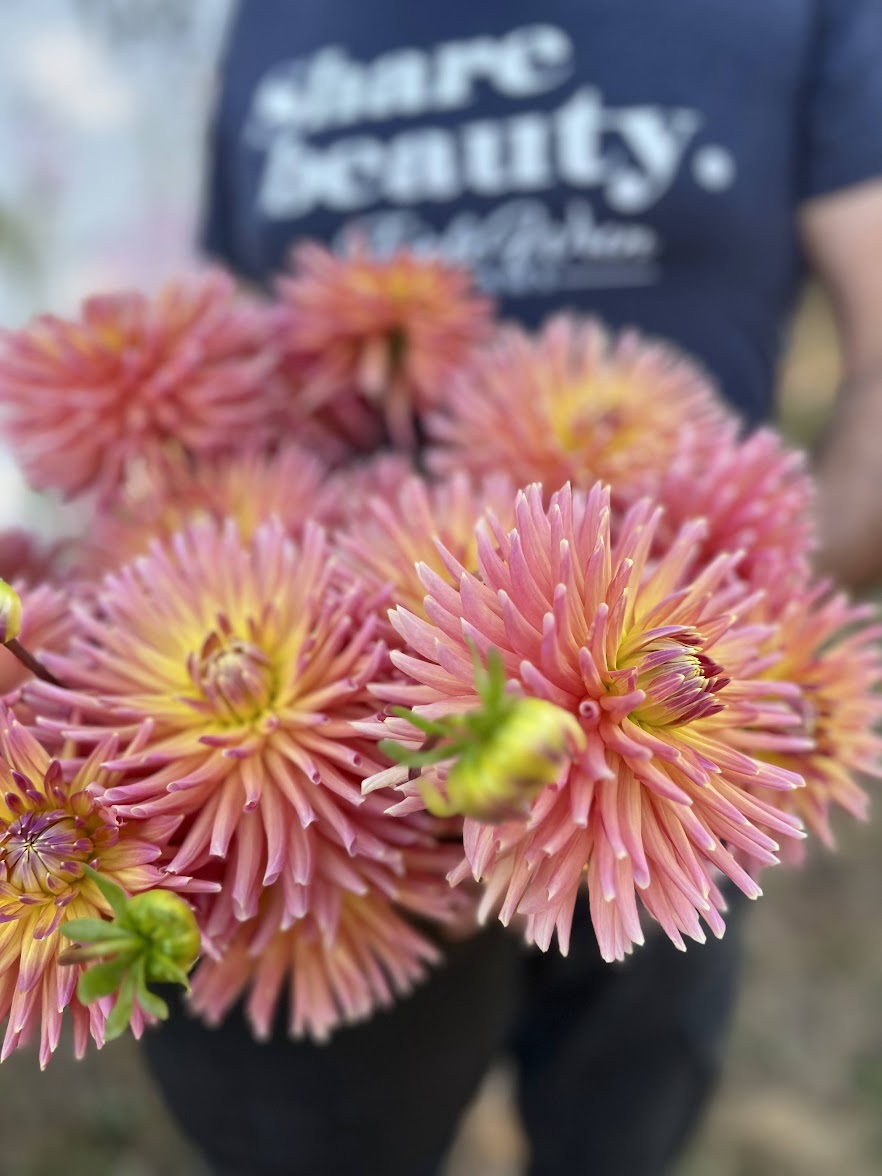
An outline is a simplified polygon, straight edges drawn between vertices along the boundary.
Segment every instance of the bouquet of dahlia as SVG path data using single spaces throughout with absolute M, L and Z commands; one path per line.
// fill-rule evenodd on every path
M 764 867 L 798 859 L 806 832 L 831 842 L 830 810 L 866 814 L 859 776 L 880 773 L 877 628 L 869 614 L 812 577 L 812 487 L 801 458 L 766 429 L 746 438 L 699 368 L 666 346 L 565 314 L 534 334 L 498 323 L 463 271 L 411 256 L 338 258 L 311 244 L 296 251 L 272 301 L 247 298 L 218 270 L 171 283 L 154 298 L 128 292 L 88 299 L 76 321 L 46 316 L 0 338 L 0 409 L 4 433 L 32 486 L 81 503 L 82 535 L 48 548 L 20 529 L 0 536 L 0 967 L 2 1057 L 36 1036 L 45 1066 L 70 1018 L 76 1052 L 167 1015 L 151 983 L 182 982 L 194 1013 L 214 1024 L 243 999 L 257 1037 L 268 1035 L 282 1005 L 291 1034 L 321 1038 L 407 993 L 443 955 L 444 940 L 496 917 L 539 948 L 566 951 L 575 902 L 585 893 L 603 957 L 621 960 L 650 933 L 697 941 L 725 932 L 724 878 L 755 898 Z

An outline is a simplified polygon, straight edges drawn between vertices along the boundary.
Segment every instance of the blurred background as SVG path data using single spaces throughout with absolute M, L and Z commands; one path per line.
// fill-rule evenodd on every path
M 0 326 L 18 326 L 39 310 L 70 313 L 87 293 L 131 285 L 150 289 L 191 261 L 206 115 L 229 0 L 4 0 L 0 7 Z M 844 828 L 838 856 L 816 851 L 805 871 L 768 874 L 749 928 L 747 971 L 726 1078 L 681 1176 L 867 1176 L 882 1171 L 882 920 L 882 823 L 863 828 Z M 203 1168 L 176 1131 L 142 1073 L 136 1045 L 126 1040 L 75 1064 L 64 1047 L 42 1076 L 34 1055 L 18 1054 L 0 1068 L 1 1176 L 206 1176 Z M 807 445 L 823 425 L 837 381 L 838 361 L 830 317 L 816 292 L 808 290 L 783 378 L 783 415 L 789 435 Z M 490 1076 L 452 1154 L 448 1176 L 518 1176 L 524 1147 L 509 1112 L 509 1080 L 504 1068 Z M 0 464 L 0 526 L 20 520 L 22 509 L 33 510 L 7 455 Z

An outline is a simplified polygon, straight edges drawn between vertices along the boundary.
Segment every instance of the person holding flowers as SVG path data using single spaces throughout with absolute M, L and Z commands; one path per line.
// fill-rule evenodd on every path
M 775 7 L 630 0 L 416 7 L 399 1 L 295 9 L 281 0 L 246 0 L 232 23 L 213 132 L 204 245 L 236 275 L 274 295 L 266 305 L 217 272 L 144 294 L 91 298 L 76 323 L 47 316 L 2 340 L 0 385 L 4 425 L 33 484 L 92 502 L 95 522 L 50 586 L 18 576 L 5 643 L 38 679 L 11 672 L 0 723 L 0 1008 L 7 1019 L 4 1056 L 39 1028 L 44 1065 L 70 1009 L 78 1050 L 167 1015 L 148 983 L 183 978 L 200 950 L 187 1007 L 143 1047 L 171 1108 L 220 1175 L 438 1173 L 458 1119 L 494 1059 L 514 1058 L 532 1173 L 649 1176 L 669 1170 L 714 1085 L 736 987 L 742 914 L 766 867 L 799 857 L 806 832 L 829 842 L 836 810 L 865 815 L 861 775 L 879 773 L 877 627 L 815 575 L 818 565 L 858 587 L 882 570 L 882 525 L 874 432 L 882 416 L 882 137 L 882 12 L 874 0 L 814 0 Z M 818 502 L 802 462 L 770 429 L 777 355 L 806 261 L 831 292 L 841 329 L 847 381 L 820 461 Z M 30 623 L 41 661 L 20 647 Z M 77 605 L 58 608 L 64 576 Z

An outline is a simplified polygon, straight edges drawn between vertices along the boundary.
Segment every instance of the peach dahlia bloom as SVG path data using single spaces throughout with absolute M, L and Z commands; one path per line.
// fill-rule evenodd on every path
M 397 498 L 405 481 L 416 472 L 411 456 L 400 453 L 382 450 L 371 456 L 349 461 L 332 470 L 319 493 L 315 507 L 315 520 L 332 531 L 357 527 L 364 516 L 364 504 L 370 496 L 379 496 L 391 501 Z
M 312 882 L 321 864 L 344 890 L 373 862 L 395 872 L 401 865 L 393 820 L 382 822 L 383 803 L 361 797 L 361 780 L 387 764 L 354 724 L 375 714 L 376 703 L 366 686 L 390 672 L 386 648 L 377 635 L 381 599 L 372 599 L 359 579 L 336 557 L 323 530 L 308 524 L 300 543 L 290 539 L 277 521 L 269 521 L 244 543 L 234 525 L 191 525 L 103 582 L 93 609 L 78 610 L 79 632 L 66 656 L 49 660 L 52 670 L 70 689 L 36 685 L 34 695 L 55 706 L 66 704 L 71 720 L 53 725 L 88 744 L 99 739 L 108 726 L 125 734 L 149 722 L 150 736 L 138 754 L 118 756 L 110 766 L 131 775 L 104 795 L 124 818 L 182 817 L 169 868 L 221 880 L 235 920 L 255 918 L 264 888 L 280 883 L 285 919 L 293 922 L 310 911 Z M 204 914 L 204 930 L 221 941 L 228 932 L 218 908 Z
M 611 533 L 609 492 L 597 485 L 584 495 L 563 487 L 545 509 L 540 485 L 518 495 L 514 530 L 485 526 L 479 534 L 477 574 L 460 568 L 457 587 L 423 567 L 426 618 L 399 607 L 392 620 L 407 648 L 391 656 L 411 685 L 381 685 L 379 695 L 431 719 L 476 705 L 470 641 L 485 655 L 492 647 L 500 651 L 509 682 L 526 695 L 548 700 L 576 717 L 586 738 L 556 781 L 539 792 L 525 819 L 493 826 L 466 819 L 464 835 L 467 863 L 455 877 L 470 873 L 487 887 L 485 910 L 499 902 L 502 922 L 525 914 L 528 938 L 547 949 L 555 929 L 564 951 L 579 888 L 586 883 L 600 950 L 606 959 L 620 958 L 643 940 L 637 898 L 680 948 L 685 935 L 702 942 L 701 918 L 718 935 L 724 931 L 721 874 L 753 898 L 761 891 L 736 860 L 735 851 L 747 850 L 766 864 L 777 860 L 777 836 L 799 836 L 799 821 L 756 790 L 789 790 L 802 784 L 798 774 L 757 758 L 762 748 L 805 747 L 788 704 L 799 694 L 796 685 L 755 681 L 768 662 L 759 650 L 772 631 L 749 621 L 755 601 L 733 576 L 738 557 L 722 555 L 691 577 L 690 558 L 705 529 L 701 521 L 685 525 L 663 557 L 649 561 L 660 512 L 648 501 L 637 503 Z M 754 755 L 739 751 L 725 737 L 749 723 L 756 732 Z M 413 742 L 415 728 L 395 718 L 385 724 L 387 736 Z M 419 805 L 406 784 L 402 812 Z M 435 783 L 443 792 L 444 766 L 435 771 Z M 397 778 L 388 771 L 377 778 L 384 784 Z
M 123 482 L 132 459 L 159 457 L 170 447 L 201 457 L 266 440 L 271 432 L 274 406 L 270 376 L 277 359 L 270 353 L 266 311 L 236 294 L 231 278 L 216 270 L 200 276 L 168 283 L 153 299 L 135 291 L 88 298 L 78 320 L 69 321 L 50 315 L 40 316 L 24 329 L 0 334 L 0 399 L 6 435 L 31 483 L 38 489 L 54 489 L 69 497 L 94 489 L 110 497 Z
M 433 472 L 443 475 L 463 468 L 477 478 L 501 470 L 519 486 L 541 481 L 548 496 L 565 483 L 588 489 L 597 479 L 611 484 L 616 501 L 630 502 L 644 494 L 654 494 L 660 478 L 684 447 L 712 451 L 715 435 L 729 416 L 701 371 L 673 349 L 629 331 L 614 335 L 596 320 L 563 315 L 552 318 L 535 338 L 517 327 L 507 327 L 459 378 L 445 385 L 437 409 L 426 421 L 431 446 L 426 461 Z
M 837 808 L 860 820 L 867 820 L 869 800 L 860 780 L 882 779 L 882 739 L 879 734 L 882 706 L 879 689 L 882 684 L 881 626 L 871 605 L 852 605 L 843 594 L 831 592 L 829 584 L 821 581 L 805 587 L 775 614 L 778 629 L 773 643 L 779 654 L 762 676 L 774 683 L 786 680 L 799 686 L 800 695 L 791 703 L 806 741 L 804 749 L 768 746 L 755 752 L 760 758 L 803 775 L 806 787 L 775 798 L 781 809 L 795 813 L 828 848 L 835 844 L 829 818 Z M 732 744 L 753 754 L 756 736 L 750 726 L 730 733 Z M 789 846 L 790 858 L 802 860 L 802 845 Z
M 447 381 L 488 335 L 491 303 L 474 292 L 470 275 L 465 270 L 403 252 L 383 260 L 360 253 L 342 258 L 311 242 L 293 251 L 293 274 L 280 277 L 277 288 L 281 304 L 277 316 L 278 342 L 292 383 L 291 410 L 293 420 L 318 415 L 359 449 L 373 448 L 384 433 L 399 447 L 413 448 L 417 440 L 415 419 L 436 404 Z

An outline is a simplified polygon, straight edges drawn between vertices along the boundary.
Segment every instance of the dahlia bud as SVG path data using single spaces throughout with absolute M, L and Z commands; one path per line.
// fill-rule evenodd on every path
M 150 983 L 177 983 L 189 989 L 187 976 L 197 960 L 200 949 L 200 935 L 194 914 L 185 901 L 168 890 L 152 890 L 127 898 L 121 888 L 88 867 L 83 867 L 114 911 L 115 919 L 75 919 L 60 927 L 61 933 L 77 943 L 59 957 L 60 964 L 75 964 L 99 961 L 82 974 L 78 986 L 78 997 L 85 1004 L 116 994 L 116 1002 L 107 1020 L 104 1039 L 111 1040 L 120 1035 L 128 1025 L 136 1002 L 149 1014 L 159 1019 L 168 1017 L 167 1004 L 146 986 Z
M 505 717 L 483 738 L 479 737 L 463 751 L 447 774 L 443 796 L 438 788 L 427 783 L 422 792 L 428 810 L 438 816 L 462 815 L 486 822 L 496 822 L 523 814 L 539 791 L 559 778 L 575 750 L 585 741 L 582 729 L 573 715 L 551 702 L 534 698 L 514 699 Z
M 145 969 L 147 982 L 167 983 L 171 982 L 186 983 L 186 977 L 196 962 L 200 949 L 200 934 L 193 911 L 183 899 L 168 890 L 155 890 L 137 894 L 127 902 L 126 922 L 145 942 Z
M 420 750 L 413 751 L 391 740 L 381 741 L 380 748 L 392 758 L 417 770 L 444 761 L 452 761 L 442 788 L 433 776 L 423 781 L 421 791 L 426 808 L 435 816 L 461 815 L 492 823 L 523 815 L 538 792 L 561 776 L 569 761 L 585 747 L 585 735 L 576 717 L 555 704 L 538 698 L 526 698 L 508 693 L 503 664 L 497 650 L 490 650 L 485 671 L 475 657 L 475 679 L 480 706 L 466 713 L 431 721 L 400 707 L 392 711 L 423 731 L 427 738 Z
M 17 592 L 5 580 L 0 580 L 0 644 L 4 644 L 17 638 L 21 632 L 22 612 L 21 600 Z

